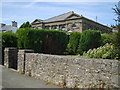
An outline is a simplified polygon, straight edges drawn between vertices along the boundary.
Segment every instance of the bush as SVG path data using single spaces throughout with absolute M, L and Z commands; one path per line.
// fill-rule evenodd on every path
M 116 52 L 116 48 L 111 44 L 107 44 L 109 43 L 105 44 L 105 45 L 100 47 L 96 49 L 92 49 L 94 50 L 90 49 L 89 52 L 88 50 L 86 54 L 84 51 L 83 56 L 93 58 L 97 58 L 110 59 L 120 59 L 120 58 Z
M 83 31 L 83 32 L 81 36 L 80 43 L 79 41 L 79 46 L 78 50 L 80 54 L 83 54 L 84 51 L 88 51 L 90 49 L 96 48 L 100 46 L 101 35 L 99 31 L 91 30 L 87 30 Z
M 42 30 L 38 29 L 24 28 L 25 29 L 20 29 L 17 31 L 17 35 L 19 39 L 18 40 L 18 48 L 21 48 L 32 49 L 36 52 L 41 53 L 58 54 L 63 54 L 64 50 L 65 51 L 68 41 L 68 39 L 66 33 L 65 33 L 61 31 L 49 30 L 40 29 Z
M 117 50 L 116 52 L 117 52 L 120 57 L 120 25 L 118 25 L 117 28 L 118 28 L 118 32 L 116 33 L 114 33 L 114 44 Z
M 101 34 L 101 46 L 105 45 L 106 43 L 113 44 L 113 39 L 114 41 L 113 36 L 114 35 L 108 34 Z
M 8 32 L 3 32 L 2 35 L 2 46 L 3 48 L 8 47 L 17 47 L 17 39 L 16 34 L 10 31 L 6 31 Z
M 67 50 L 65 50 L 69 53 L 67 54 L 77 54 L 77 51 L 79 44 L 81 33 L 79 32 L 74 32 L 70 34 L 69 39 L 70 37 L 69 42 L 67 46 Z

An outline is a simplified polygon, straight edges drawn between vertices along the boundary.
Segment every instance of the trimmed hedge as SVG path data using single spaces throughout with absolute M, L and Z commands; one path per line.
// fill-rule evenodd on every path
M 65 32 L 52 30 L 39 29 L 23 28 L 21 30 L 20 28 L 17 32 L 18 40 L 18 48 L 32 49 L 33 50 L 36 52 L 41 53 L 56 54 L 63 54 L 63 53 L 65 50 L 67 46 L 68 40 L 68 38 Z
M 10 31 L 6 31 L 8 32 L 3 32 L 2 35 L 2 45 L 3 49 L 5 47 L 17 47 L 17 39 L 16 34 Z
M 114 44 L 117 50 L 116 52 L 118 53 L 119 57 L 120 57 L 120 25 L 117 26 L 118 32 L 114 33 Z M 120 59 L 120 58 L 119 58 L 119 59 Z
M 70 34 L 69 38 L 69 42 L 67 46 L 67 50 L 66 50 L 68 54 L 73 54 L 71 55 L 76 54 L 77 54 L 77 50 L 78 48 L 81 35 L 81 33 L 79 32 L 74 32 Z
M 81 39 L 80 39 L 78 52 L 81 54 L 83 54 L 84 51 L 88 51 L 90 49 L 96 48 L 100 46 L 101 36 L 100 32 L 99 31 L 91 30 L 87 30 L 83 31 L 83 32 L 81 36 Z
M 106 43 L 110 43 L 108 44 L 113 43 L 113 39 L 114 41 L 113 36 L 114 35 L 108 34 L 101 34 L 101 46 L 105 45 Z

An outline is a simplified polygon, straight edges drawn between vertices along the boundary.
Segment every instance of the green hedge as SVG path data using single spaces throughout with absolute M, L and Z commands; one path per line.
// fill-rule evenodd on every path
M 101 46 L 105 45 L 106 43 L 110 43 L 108 44 L 113 43 L 113 39 L 114 41 L 113 36 L 112 34 L 101 34 Z
M 6 31 L 8 32 L 3 32 L 2 35 L 2 45 L 3 49 L 5 47 L 17 47 L 17 39 L 16 34 L 10 31 Z
M 68 54 L 73 54 L 71 55 L 76 54 L 77 54 L 77 50 L 78 48 L 81 35 L 81 33 L 79 32 L 74 32 L 70 34 L 69 38 L 69 42 L 67 46 L 67 50 L 66 50 Z
M 120 25 L 117 26 L 118 32 L 114 33 L 114 44 L 117 50 L 116 52 L 117 52 L 120 57 Z
M 63 54 L 64 50 L 65 51 L 68 41 L 68 40 L 67 36 L 65 32 L 52 30 L 38 29 L 25 28 L 23 29 L 24 28 L 20 29 L 17 31 L 18 41 L 18 48 L 32 49 L 36 52 L 41 53 L 58 54 Z
M 100 46 L 101 36 L 100 32 L 99 31 L 91 30 L 87 30 L 83 31 L 83 32 L 81 36 L 81 39 L 80 39 L 78 52 L 81 54 L 83 54 L 84 51 L 88 51 L 90 49 L 96 48 Z

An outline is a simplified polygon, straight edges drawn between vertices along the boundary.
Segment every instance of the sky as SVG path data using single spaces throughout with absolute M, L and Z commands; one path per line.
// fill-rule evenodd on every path
M 11 21 L 16 21 L 18 23 L 18 27 L 23 23 L 27 21 L 31 22 L 30 23 L 36 19 L 40 19 L 44 20 L 52 17 L 55 16 L 65 13 L 70 12 L 68 11 L 73 11 L 78 14 L 88 18 L 95 21 L 97 15 L 97 22 L 101 23 L 102 24 L 110 26 L 111 25 L 115 25 L 116 22 L 113 19 L 117 18 L 112 8 L 116 6 L 114 5 L 118 3 L 116 2 L 42 2 L 38 1 L 34 2 L 29 1 L 31 2 L 2 2 L 0 6 L 2 10 L 2 16 L 0 18 L 0 23 L 4 23 L 8 25 L 11 24 Z

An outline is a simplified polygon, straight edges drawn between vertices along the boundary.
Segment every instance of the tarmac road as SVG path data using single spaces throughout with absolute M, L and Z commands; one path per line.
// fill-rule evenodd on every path
M 4 67 L 0 65 L 0 68 L 3 68 L 1 69 L 0 70 L 0 78 L 2 74 L 2 78 L 0 80 L 0 85 L 1 85 L 2 82 L 2 86 L 0 86 L 0 88 L 2 87 L 3 88 L 60 88 L 60 87 L 48 84 L 44 81 L 42 80 L 34 79 L 36 78 L 26 76 L 18 73 L 10 69 Z

